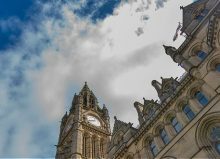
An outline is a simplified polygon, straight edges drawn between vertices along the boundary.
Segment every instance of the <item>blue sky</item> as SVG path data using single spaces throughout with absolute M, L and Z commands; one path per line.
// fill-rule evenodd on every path
M 22 25 L 31 21 L 32 21 L 33 15 L 34 14 L 39 11 L 36 5 L 35 6 L 36 1 L 32 0 L 21 0 L 23 1 L 15 0 L 9 0 L 2 2 L 3 3 L 0 7 L 0 20 L 3 21 L 13 21 L 16 25 L 11 26 L 9 25 L 6 27 L 0 27 L 0 50 L 5 49 L 12 46 L 17 42 L 18 42 L 19 38 L 22 33 Z M 74 10 L 75 13 L 81 17 L 88 17 L 92 19 L 95 23 L 98 20 L 104 19 L 107 15 L 112 14 L 112 13 L 114 9 L 120 2 L 120 0 L 110 0 L 112 1 L 104 0 L 98 2 L 98 6 L 97 7 L 97 2 L 93 0 L 87 0 L 85 4 L 85 5 L 78 9 Z M 63 3 L 70 3 L 71 1 L 67 0 L 66 1 L 64 0 Z M 73 3 L 79 3 L 79 2 L 72 0 L 72 2 Z M 43 1 L 41 2 L 45 3 L 48 1 Z
M 54 157 L 59 131 L 59 122 L 63 114 L 69 109 L 73 95 L 79 91 L 86 80 L 100 101 L 100 107 L 104 102 L 109 109 L 112 116 L 120 114 L 120 119 L 137 123 L 137 116 L 131 119 L 129 114 L 135 114 L 132 104 L 135 100 L 140 100 L 144 96 L 151 98 L 157 98 L 156 93 L 150 86 L 151 80 L 158 79 L 162 76 L 179 76 L 184 72 L 164 54 L 161 46 L 165 43 L 177 46 L 182 42 L 183 38 L 175 43 L 172 42 L 172 37 L 178 23 L 181 19 L 181 13 L 178 6 L 190 4 L 191 0 L 182 0 L 178 2 L 174 0 L 121 0 L 85 0 L 81 1 L 73 0 L 55 0 L 51 1 L 43 0 L 9 0 L 1 2 L 0 9 L 0 120 L 0 158 L 25 157 L 41 157 L 45 158 Z M 160 71 L 159 65 L 173 71 Z M 171 20 L 168 25 L 165 20 L 168 16 Z M 153 67 L 156 72 L 151 72 Z M 143 88 L 147 81 L 148 85 Z M 161 31 L 159 35 L 154 35 Z M 150 72 L 152 76 L 147 76 Z
M 30 19 L 30 15 L 28 15 L 28 11 L 32 5 L 33 1 L 31 0 L 23 0 L 22 2 L 18 0 L 9 0 L 5 1 L 0 3 L 2 3 L 0 6 L 0 20 L 2 21 L 6 21 L 13 18 L 17 18 L 19 22 L 20 21 L 27 21 Z M 14 25 L 16 26 L 9 26 L 5 28 L 0 27 L 0 50 L 5 49 L 9 46 L 14 44 L 18 40 L 17 37 L 19 37 L 22 31 L 22 28 L 18 25 L 19 26 Z

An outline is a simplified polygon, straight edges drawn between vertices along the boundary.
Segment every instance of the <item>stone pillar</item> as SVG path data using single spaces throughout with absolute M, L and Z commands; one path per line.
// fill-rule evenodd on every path
M 201 88 L 201 90 L 208 99 L 209 100 L 213 97 L 214 97 L 216 93 L 215 94 L 215 90 L 206 83 L 204 83 Z
M 140 150 L 140 154 L 143 159 L 148 158 L 149 158 L 149 154 L 148 156 L 149 152 L 146 146 L 144 147 Z
M 176 133 L 173 127 L 170 123 L 166 124 L 165 124 L 164 128 L 169 138 L 169 140 L 170 140 L 174 137 Z
M 154 137 L 154 141 L 158 149 L 159 152 L 161 149 L 163 149 L 164 145 L 165 146 L 161 138 L 160 139 L 160 135 L 158 135 Z
M 189 103 L 190 107 L 195 114 L 198 114 L 196 113 L 200 112 L 201 108 L 202 108 L 196 100 L 197 99 L 189 99 Z
M 201 79 L 201 74 L 195 66 L 181 55 L 179 54 L 178 54 L 174 57 L 174 61 L 178 63 L 180 65 L 188 72 L 194 77 L 198 79 Z
M 72 140 L 71 159 L 77 159 L 82 158 L 82 152 L 83 138 L 83 134 L 81 122 L 82 120 L 82 104 L 83 102 L 82 97 L 78 96 L 76 101 L 74 118 L 73 121 L 73 129 Z
M 91 155 L 92 151 L 92 142 L 91 138 L 92 136 L 93 135 L 89 134 L 86 141 L 86 156 L 87 158 L 91 158 L 92 157 L 92 153 Z
M 76 131 L 76 133 L 73 133 L 73 137 L 72 150 L 72 155 L 71 159 L 78 159 L 82 158 L 82 144 L 83 146 L 82 142 L 83 138 L 81 130 L 77 130 L 79 131 Z
M 95 157 L 97 158 L 101 158 L 100 153 L 100 137 L 98 136 L 95 141 L 95 154 L 96 152 Z
M 188 120 L 188 118 L 186 118 L 186 117 L 182 111 L 181 112 L 177 112 L 176 115 L 176 117 L 178 121 L 182 126 L 183 127 L 187 124 Z

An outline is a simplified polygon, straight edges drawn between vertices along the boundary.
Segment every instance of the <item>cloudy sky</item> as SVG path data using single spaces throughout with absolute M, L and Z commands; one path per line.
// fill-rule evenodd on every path
M 178 47 L 185 38 L 180 36 L 177 41 L 173 42 L 173 36 L 178 25 L 182 20 L 182 13 L 179 7 L 188 5 L 194 0 L 73 0 L 8 0 L 1 3 L 0 8 L 0 126 L 0 157 L 54 157 L 58 136 L 60 120 L 65 111 L 69 110 L 74 92 L 78 93 L 86 81 L 97 97 L 100 105 L 106 104 L 110 112 L 111 118 L 115 115 L 121 120 L 134 123 L 134 127 L 138 124 L 136 111 L 133 106 L 134 101 L 143 102 L 142 98 L 158 100 L 157 95 L 150 82 L 155 79 L 160 81 L 160 77 L 179 77 L 185 72 L 167 56 L 162 48 L 162 44 L 170 45 Z

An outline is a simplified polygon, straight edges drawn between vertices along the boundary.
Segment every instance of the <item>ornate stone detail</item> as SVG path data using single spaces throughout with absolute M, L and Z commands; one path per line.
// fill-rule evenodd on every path
M 154 99 L 150 100 L 145 100 L 147 99 L 143 98 L 144 100 L 143 115 L 145 119 L 146 120 L 150 120 L 148 119 L 152 118 L 155 113 L 158 108 L 159 110 L 159 108 L 161 105 L 157 103 L 157 101 L 152 100 Z
M 159 81 L 154 80 L 152 81 L 152 85 L 156 90 L 158 94 L 159 99 L 160 97 L 161 102 L 163 102 L 168 98 L 174 93 L 176 89 L 180 84 L 177 80 L 177 78 L 174 79 L 173 77 L 169 78 L 162 78 L 161 76 L 162 82 L 162 83 L 157 82 Z
M 218 24 L 220 20 L 220 9 L 218 9 L 213 15 L 210 19 L 208 29 L 207 40 L 207 44 L 212 47 L 214 47 L 212 48 L 216 47 L 216 43 L 218 39 L 218 35 L 219 29 Z

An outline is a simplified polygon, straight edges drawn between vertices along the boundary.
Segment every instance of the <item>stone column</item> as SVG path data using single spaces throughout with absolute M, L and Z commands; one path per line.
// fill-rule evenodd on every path
M 82 119 L 82 98 L 79 96 L 78 95 L 76 102 L 77 100 L 75 107 L 75 112 L 74 116 L 75 114 L 73 121 L 73 128 L 72 141 L 72 145 L 71 154 L 72 152 L 71 158 L 73 159 L 77 159 L 82 157 L 82 153 L 83 137 L 83 132 L 81 123 Z
M 208 99 L 209 100 L 213 97 L 214 97 L 216 93 L 215 94 L 215 90 L 206 83 L 204 83 L 201 88 L 201 90 Z
M 92 136 L 93 135 L 89 134 L 86 141 L 86 156 L 87 158 L 91 158 L 92 156 L 92 139 L 91 141 Z
M 181 68 L 183 68 L 193 76 L 199 78 L 200 80 L 201 76 L 201 75 L 199 71 L 197 70 L 199 69 L 194 69 L 195 66 L 187 59 L 182 56 L 183 55 L 177 54 L 174 56 L 174 61 L 177 63 L 183 67 Z
M 172 123 L 167 123 L 169 124 L 165 124 L 164 128 L 169 138 L 170 141 L 174 136 L 175 136 L 176 132 L 171 124 Z
M 158 149 L 159 152 L 162 148 L 163 150 L 164 145 L 165 146 L 162 140 L 159 135 L 158 135 L 154 137 L 154 141 Z
M 95 154 L 96 152 L 95 156 L 96 158 L 100 158 L 101 157 L 100 154 L 100 137 L 98 136 L 95 141 Z
M 201 108 L 202 108 L 196 100 L 197 99 L 189 99 L 189 104 L 192 109 L 192 110 L 196 115 L 199 111 L 200 113 Z
M 181 66 L 194 77 L 198 79 L 201 79 L 201 74 L 195 66 L 193 66 L 193 64 L 186 59 L 181 55 L 179 54 L 177 54 L 175 55 L 173 60 Z
M 183 127 L 187 124 L 188 120 L 188 117 L 187 119 L 182 111 L 181 112 L 177 112 L 176 115 L 176 117 L 178 121 L 182 126 Z

